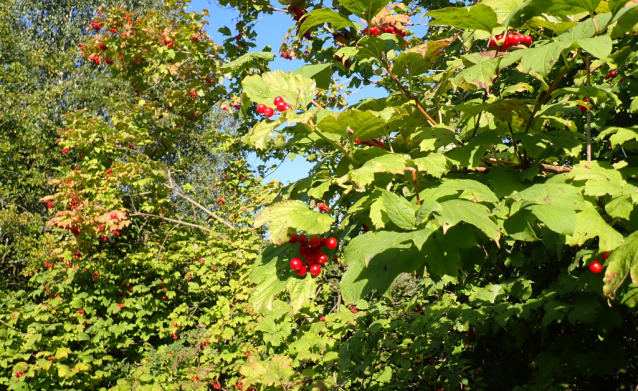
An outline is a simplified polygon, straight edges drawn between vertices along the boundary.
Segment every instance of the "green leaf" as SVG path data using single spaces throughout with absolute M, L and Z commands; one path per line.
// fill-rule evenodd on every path
M 370 20 L 374 17 L 386 7 L 390 2 L 390 0 L 340 0 L 339 3 L 344 7 L 354 14 L 360 17 L 365 20 Z
M 274 131 L 282 122 L 282 118 L 272 121 L 268 120 L 264 120 L 258 123 L 252 128 L 250 132 L 245 135 L 242 139 L 244 143 L 258 149 L 262 149 L 262 150 L 267 148 L 272 136 L 276 133 Z
M 601 0 L 532 0 L 531 5 L 537 9 L 542 10 L 543 13 L 555 16 L 568 16 L 583 12 L 593 15 Z
M 609 0 L 608 3 L 609 8 L 613 15 L 614 14 L 615 14 L 621 9 L 630 1 L 628 0 Z
M 366 141 L 380 137 L 384 134 L 380 128 L 385 125 L 385 121 L 372 113 L 371 111 L 360 111 L 352 109 L 341 112 L 337 118 L 329 115 L 322 119 L 317 125 L 320 131 L 336 134 L 346 138 L 350 134 L 362 141 Z
M 584 50 L 588 52 L 594 56 L 598 58 L 603 59 L 607 57 L 611 54 L 612 48 L 612 42 L 611 38 L 607 35 L 603 35 L 597 37 L 585 39 L 580 39 L 575 42 Z
M 416 165 L 419 171 L 423 172 L 424 171 L 433 176 L 437 178 L 441 178 L 441 177 L 449 172 L 453 165 L 453 161 L 445 155 L 438 153 L 432 152 L 425 157 L 413 159 L 412 164 Z
M 287 286 L 290 298 L 290 302 L 293 312 L 298 312 L 307 301 L 315 297 L 315 293 L 317 289 L 316 279 L 314 278 L 308 273 L 305 278 L 292 278 Z
M 329 89 L 330 85 L 332 81 L 331 79 L 333 72 L 333 63 L 326 63 L 322 64 L 312 64 L 304 66 L 294 71 L 293 74 L 298 74 L 303 76 L 307 78 L 313 79 L 316 83 L 317 87 L 321 89 Z
M 404 156 L 400 154 L 385 154 L 367 161 L 363 166 L 355 170 L 350 171 L 348 174 L 338 180 L 339 183 L 344 183 L 348 180 L 353 181 L 358 189 L 363 189 L 374 181 L 374 174 L 381 173 L 402 174 L 406 166 L 406 161 Z
M 491 34 L 493 29 L 498 26 L 497 16 L 493 9 L 488 6 L 479 3 L 478 5 L 466 7 L 452 7 L 429 11 L 426 16 L 434 18 L 429 25 L 443 25 L 455 27 L 466 30 L 482 30 Z
M 252 102 L 259 104 L 264 104 L 272 108 L 274 100 L 277 96 L 281 96 L 289 105 L 294 106 L 298 99 L 300 107 L 307 106 L 314 99 L 316 86 L 315 81 L 311 79 L 298 74 L 277 70 L 279 71 L 265 73 L 262 75 L 254 75 L 244 78 L 242 82 L 243 92 L 249 97 Z
M 321 234 L 329 230 L 331 225 L 334 223 L 334 218 L 326 214 L 313 211 L 303 201 L 290 200 L 280 202 L 266 208 L 256 217 L 254 226 L 258 228 L 268 223 L 271 241 L 276 244 L 282 244 L 288 240 L 288 229 L 290 228 L 312 234 Z
M 536 48 L 526 49 L 522 51 L 521 66 L 523 71 L 544 81 L 560 58 L 563 51 L 571 47 L 572 42 L 559 41 L 543 45 Z
M 462 81 L 481 88 L 488 89 L 492 86 L 493 82 L 496 77 L 496 71 L 501 60 L 500 56 L 496 58 L 478 63 L 462 71 L 452 79 L 452 83 L 456 86 L 459 86 Z
M 328 8 L 320 8 L 312 11 L 304 17 L 302 24 L 299 28 L 298 36 L 301 37 L 311 28 L 317 25 L 326 23 L 330 23 L 333 30 L 336 31 L 342 28 L 349 27 L 355 27 L 354 23 L 342 15 Z
M 219 68 L 224 72 L 229 73 L 234 77 L 239 75 L 247 69 L 255 68 L 266 71 L 268 63 L 274 60 L 276 54 L 268 52 L 255 52 L 245 54 L 239 57 L 235 60 L 225 64 Z
M 589 240 L 598 237 L 599 241 L 598 246 L 601 251 L 611 251 L 618 247 L 622 242 L 623 236 L 609 225 L 595 210 L 587 209 L 580 212 L 576 215 L 576 228 L 573 236 L 566 238 L 566 244 L 572 246 L 580 246 L 584 244 Z
M 349 255 L 349 251 L 354 252 L 364 251 L 360 247 L 368 247 L 377 242 L 377 238 L 368 234 L 355 238 L 346 248 L 345 258 L 351 260 L 348 264 L 348 268 L 342 277 L 340 284 L 340 289 L 346 304 L 350 304 L 356 302 L 375 290 L 384 295 L 388 295 L 392 286 L 401 273 L 414 271 L 424 264 L 424 260 L 417 248 L 411 244 L 399 244 L 377 254 L 366 264 L 364 257 Z M 367 237 L 355 243 L 362 236 Z M 411 235 L 403 233 L 399 235 Z
M 625 238 L 621 246 L 612 252 L 606 262 L 607 267 L 605 272 L 604 281 L 603 293 L 610 298 L 614 299 L 618 290 L 629 275 L 633 284 L 638 284 L 638 231 L 634 233 Z
M 425 61 L 423 56 L 420 54 L 412 52 L 402 52 L 394 61 L 392 70 L 395 76 L 412 78 L 422 74 L 429 70 L 429 64 Z
M 406 230 L 412 230 L 416 228 L 415 223 L 415 213 L 419 207 L 406 200 L 406 199 L 388 191 L 382 191 L 383 203 L 391 221 L 400 228 Z
M 544 205 L 533 205 L 529 208 L 536 217 L 544 223 L 551 230 L 558 233 L 566 235 L 572 235 L 576 229 L 576 212 L 572 209 L 565 208 L 564 206 L 558 206 L 546 204 Z
M 388 231 L 368 232 L 353 239 L 346 248 L 344 254 L 345 264 L 349 265 L 357 263 L 362 263 L 367 267 L 375 256 L 391 248 L 395 248 L 401 244 L 410 241 L 416 246 L 419 250 L 432 232 L 428 229 L 425 229 L 408 233 Z
M 451 200 L 440 203 L 442 209 L 435 212 L 436 219 L 445 233 L 452 227 L 462 221 L 467 223 L 473 225 L 480 230 L 487 236 L 499 245 L 501 233 L 496 223 L 492 220 L 491 211 L 484 205 L 472 202 L 461 200 Z
M 432 213 L 438 211 L 442 210 L 441 205 L 437 202 L 430 202 L 432 203 L 427 203 L 420 206 L 417 212 L 416 217 L 416 225 L 419 227 L 423 226 L 424 223 L 426 223 Z
M 638 140 L 638 126 L 628 128 L 616 127 L 607 127 L 596 137 L 600 140 L 606 137 L 611 134 L 610 140 L 612 147 L 617 145 L 621 145 L 628 141 Z M 633 107 L 633 101 L 632 104 Z

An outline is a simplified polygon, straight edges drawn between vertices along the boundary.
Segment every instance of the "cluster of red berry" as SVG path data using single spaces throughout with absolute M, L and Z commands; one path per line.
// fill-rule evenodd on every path
M 281 55 L 281 57 L 285 59 L 292 60 L 293 58 L 292 54 L 289 53 L 291 52 L 286 52 L 282 51 L 280 55 Z
M 353 314 L 356 314 L 358 311 L 356 307 L 357 306 L 352 306 L 351 305 L 350 310 Z
M 167 46 L 168 48 L 172 48 L 174 46 L 173 42 L 172 42 L 166 38 L 163 39 L 163 44 Z
M 107 46 L 104 44 L 100 42 L 98 42 L 97 45 L 99 49 L 105 51 L 103 50 L 107 50 Z
M 274 99 L 274 104 L 277 110 L 281 112 L 286 111 L 292 109 L 292 107 L 286 103 L 282 97 L 279 96 Z M 274 115 L 275 110 L 263 104 L 259 104 L 257 107 L 257 113 L 263 114 L 267 117 Z
M 24 370 L 22 371 L 17 371 L 15 372 L 15 376 L 19 378 L 20 377 L 24 375 L 25 371 Z
M 589 266 L 590 271 L 597 274 L 601 272 L 603 268 L 602 264 L 596 259 L 590 263 Z M 609 252 L 604 252 L 600 255 L 604 262 L 605 261 L 606 261 L 609 256 Z
M 319 211 L 325 213 L 326 213 L 330 210 L 329 209 L 328 205 L 324 202 L 321 203 L 317 205 Z
M 369 31 L 370 35 L 375 37 L 383 33 L 387 33 L 392 34 L 396 36 L 399 35 L 403 37 L 407 37 L 407 31 L 399 28 L 389 24 L 387 25 L 369 27 Z M 368 27 L 363 30 L 363 35 L 368 35 Z
M 84 315 L 85 315 L 85 311 L 83 310 L 79 310 L 75 312 L 77 313 L 75 314 Z
M 523 34 L 510 33 L 506 36 L 498 35 L 494 38 L 490 38 L 488 44 L 488 48 L 496 48 L 500 51 L 506 50 L 520 43 L 530 46 L 533 42 L 532 36 L 527 36 Z
M 581 114 L 584 114 L 589 108 L 582 105 L 578 105 L 577 107 L 581 110 Z M 585 97 L 582 101 L 587 103 L 588 101 L 587 97 L 586 99 Z
M 96 54 L 91 54 L 88 59 L 92 62 L 96 64 L 97 65 L 99 65 L 101 62 L 102 61 L 100 56 Z
M 619 75 L 618 74 L 616 70 L 612 70 L 606 75 L 604 76 L 605 80 L 610 80 L 615 78 Z M 620 80 L 621 83 L 625 81 L 624 77 L 623 79 L 622 77 Z
M 290 5 L 288 8 L 289 12 L 293 13 L 293 18 L 295 21 L 299 21 L 307 12 L 307 10 L 303 8 L 299 7 L 295 5 Z
M 46 204 L 48 209 L 52 209 L 53 207 L 53 202 L 51 201 L 46 201 Z
M 113 34 L 117 34 L 118 32 L 116 28 L 112 27 L 108 30 Z
M 96 22 L 91 20 L 90 25 L 95 31 L 97 31 L 101 30 L 101 26 Z
M 301 258 L 293 258 L 290 262 L 291 269 L 296 272 L 298 276 L 303 277 L 307 274 L 309 268 L 310 274 L 313 276 L 318 276 L 321 272 L 321 266 L 329 260 L 326 254 L 321 253 L 321 248 L 326 247 L 331 250 L 335 249 L 338 243 L 335 238 L 314 237 L 308 240 L 308 238 L 304 235 L 291 234 L 289 241 L 290 244 L 300 243 L 299 255 L 304 258 L 306 265 L 304 263 Z
M 221 385 L 219 381 L 217 381 L 209 383 L 212 385 L 214 389 L 221 389 Z

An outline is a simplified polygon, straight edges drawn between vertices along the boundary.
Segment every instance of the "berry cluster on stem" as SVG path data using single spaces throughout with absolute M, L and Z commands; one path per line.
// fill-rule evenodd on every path
M 318 276 L 321 272 L 321 266 L 327 262 L 328 258 L 326 254 L 321 253 L 321 248 L 326 247 L 331 250 L 335 249 L 338 243 L 335 238 L 327 238 L 315 236 L 309 239 L 304 235 L 291 234 L 289 241 L 290 244 L 300 243 L 299 254 L 300 258 L 293 258 L 290 262 L 291 269 L 296 272 L 298 276 L 303 277 L 309 272 L 314 277 Z

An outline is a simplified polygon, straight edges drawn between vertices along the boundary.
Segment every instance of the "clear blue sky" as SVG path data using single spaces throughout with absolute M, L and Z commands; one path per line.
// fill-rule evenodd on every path
M 272 48 L 272 52 L 277 53 L 284 35 L 288 33 L 288 29 L 293 27 L 295 23 L 289 15 L 282 12 L 276 12 L 272 15 L 268 15 L 259 21 L 255 27 L 257 34 L 255 51 L 260 51 L 269 44 Z M 231 8 L 222 8 L 212 0 L 194 0 L 190 3 L 192 9 L 199 12 L 203 9 L 208 9 L 210 16 L 208 20 L 207 32 L 215 42 L 220 43 L 226 38 L 217 31 L 224 26 L 234 27 L 239 13 Z M 302 157 L 298 157 L 292 162 L 288 159 L 272 174 L 267 179 L 276 179 L 284 183 L 293 182 L 306 177 L 312 165 Z M 300 60 L 287 60 L 277 56 L 271 64 L 271 69 L 276 70 L 293 71 L 306 64 Z M 348 102 L 352 104 L 363 98 L 385 96 L 384 91 L 371 86 L 362 89 L 348 98 Z M 248 161 L 256 165 L 260 163 L 254 156 Z M 283 8 L 277 1 L 272 1 L 274 7 Z M 277 164 L 280 162 L 268 162 L 268 164 Z

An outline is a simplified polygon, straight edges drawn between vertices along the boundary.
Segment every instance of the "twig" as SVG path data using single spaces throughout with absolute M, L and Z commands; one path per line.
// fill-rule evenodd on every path
M 14 327 L 5 322 L 1 320 L 0 319 L 0 323 L 1 323 L 10 328 L 14 330 L 17 330 Z
M 587 111 L 587 163 L 591 163 L 591 111 L 588 106 Z M 587 85 L 591 87 L 591 70 L 589 64 L 589 55 L 585 59 L 585 63 L 587 67 Z M 596 31 L 598 31 L 598 26 L 596 26 Z M 591 19 L 596 23 L 595 19 Z
M 213 232 L 211 229 L 200 226 L 196 224 L 185 222 L 184 221 L 167 218 L 162 216 L 143 213 L 135 213 L 130 215 L 130 217 L 142 216 L 146 217 L 150 217 L 159 218 L 163 220 L 191 227 L 200 229 L 206 232 Z
M 437 122 L 430 116 L 420 104 L 417 97 L 412 96 L 412 94 L 405 89 L 405 88 L 394 74 L 392 74 L 391 70 L 386 66 L 386 70 L 391 77 L 404 94 L 405 95 L 415 102 L 418 109 L 426 118 L 432 125 L 436 126 Z
M 419 192 L 417 182 L 416 173 L 416 169 L 415 169 L 411 167 L 407 167 L 403 170 L 406 171 L 410 171 L 412 174 L 413 181 L 415 188 L 417 201 L 417 205 L 421 205 L 420 199 L 419 196 Z

